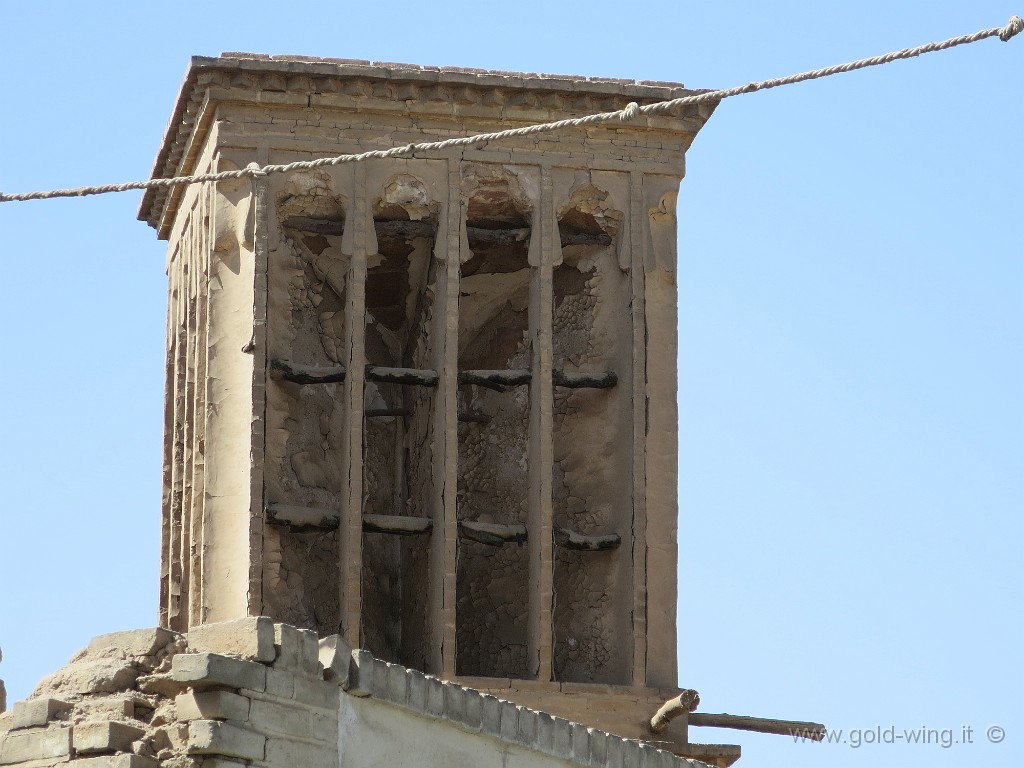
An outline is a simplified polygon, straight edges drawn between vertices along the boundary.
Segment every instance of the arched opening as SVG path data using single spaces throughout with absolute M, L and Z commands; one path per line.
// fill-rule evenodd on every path
M 269 260 L 270 303 L 267 344 L 271 354 L 311 366 L 327 367 L 344 365 L 345 309 L 349 261 L 340 248 L 345 225 L 346 203 L 325 172 L 291 174 L 274 195 L 277 228 Z M 267 506 L 339 511 L 343 504 L 342 468 L 343 406 L 333 386 L 306 386 L 273 377 L 267 391 L 264 493 Z M 266 525 L 263 542 L 263 584 L 264 612 L 283 622 L 316 630 L 321 635 L 336 633 L 340 618 L 337 580 L 339 552 L 336 531 L 316 525 Z
M 428 536 L 400 533 L 373 523 L 411 517 L 426 525 L 429 513 L 426 503 L 432 478 L 430 461 L 422 462 L 421 454 L 429 443 L 433 418 L 433 389 L 374 380 L 368 376 L 364 391 L 362 548 L 361 607 L 362 644 L 380 658 L 424 670 L 428 653 L 426 615 L 428 571 Z M 393 368 L 429 369 L 430 333 L 434 278 L 433 255 L 439 206 L 431 200 L 424 182 L 409 174 L 398 174 L 387 180 L 373 208 L 377 253 L 368 261 L 365 295 L 365 358 L 369 365 Z
M 553 270 L 553 368 L 556 373 L 553 401 L 552 515 L 555 535 L 553 581 L 553 669 L 555 680 L 586 683 L 629 684 L 632 650 L 622 639 L 631 636 L 632 581 L 631 570 L 632 494 L 632 414 L 628 374 L 631 369 L 630 282 L 619 268 L 615 250 L 623 214 L 608 203 L 608 194 L 591 184 L 576 188 L 558 215 L 562 260 Z M 557 372 L 573 375 L 616 372 L 617 384 L 611 388 L 558 386 Z

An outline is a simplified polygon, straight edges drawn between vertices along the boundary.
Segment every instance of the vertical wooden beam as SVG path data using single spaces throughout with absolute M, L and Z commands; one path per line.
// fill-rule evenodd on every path
M 351 201 L 342 238 L 342 251 L 350 260 L 346 287 L 345 340 L 347 372 L 343 388 L 345 436 L 342 451 L 342 466 L 347 473 L 343 487 L 344 497 L 339 526 L 340 612 L 341 633 L 353 647 L 361 647 L 361 594 L 362 546 L 364 391 L 365 367 L 365 291 L 367 272 L 367 256 L 377 251 L 372 215 L 367 197 L 365 164 L 358 163 L 342 170 L 348 178 L 347 198 Z
M 447 168 L 447 195 L 443 220 L 436 240 L 434 257 L 437 262 L 437 304 L 434 311 L 434 334 L 441 377 L 435 398 L 433 425 L 434 465 L 441 482 L 436 486 L 435 515 L 431 560 L 431 591 L 436 605 L 429 620 L 434 623 L 431 646 L 431 670 L 449 678 L 456 674 L 458 521 L 457 514 L 458 458 L 458 426 L 457 417 L 460 265 L 470 255 L 466 237 L 465 214 L 462 204 L 460 158 L 450 157 Z
M 267 330 L 269 250 L 269 230 L 273 204 L 269 192 L 269 178 L 264 175 L 253 178 L 253 251 L 254 263 L 253 286 L 253 329 L 251 341 L 252 369 L 252 420 L 250 453 L 249 564 L 247 607 L 249 615 L 263 614 L 263 543 L 265 520 L 264 487 L 265 453 L 266 393 L 268 377 Z M 269 164 L 269 149 L 261 148 L 257 153 L 257 165 Z
M 647 409 L 646 374 L 646 327 L 644 281 L 644 239 L 645 227 L 642 192 L 642 173 L 633 170 L 630 174 L 629 211 L 629 233 L 632 327 L 632 419 L 633 429 L 632 452 L 632 564 L 633 600 L 632 623 L 633 637 L 632 680 L 634 686 L 646 686 L 647 621 L 646 524 L 646 431 Z
M 554 209 L 551 170 L 548 165 L 540 168 L 540 198 L 535 203 L 529 253 L 531 272 L 529 319 L 532 356 L 530 394 L 530 428 L 528 458 L 528 513 L 530 585 L 528 623 L 528 673 L 543 681 L 552 680 L 553 547 L 552 515 L 553 421 L 552 358 L 553 330 L 553 264 L 561 246 Z

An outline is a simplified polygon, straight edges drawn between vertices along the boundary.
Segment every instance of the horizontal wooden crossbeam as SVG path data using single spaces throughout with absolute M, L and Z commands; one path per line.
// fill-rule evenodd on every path
M 366 368 L 366 379 L 372 382 L 433 387 L 437 385 L 439 378 L 437 371 L 425 369 L 400 368 L 369 365 Z
M 434 525 L 430 518 L 399 515 L 387 515 L 367 514 L 362 516 L 362 528 L 364 532 L 382 533 L 407 536 L 425 534 L 430 532 Z
M 412 415 L 411 409 L 405 408 L 394 408 L 386 407 L 384 408 L 365 409 L 364 414 L 368 418 L 381 417 L 401 417 L 406 418 Z
M 338 528 L 340 516 L 338 511 L 324 508 L 274 503 L 266 506 L 267 520 L 272 524 L 286 527 L 295 532 L 316 531 L 332 531 Z M 366 514 L 362 516 L 362 528 L 364 532 L 383 533 L 399 535 L 417 535 L 431 532 L 433 525 L 432 520 L 428 518 L 407 516 Z
M 509 369 L 505 370 L 464 370 L 459 372 L 459 384 L 472 384 L 503 392 L 507 386 L 517 386 L 530 383 L 532 376 L 531 371 L 527 369 Z
M 555 526 L 553 531 L 556 544 L 566 549 L 581 551 L 599 551 L 617 549 L 621 544 L 621 536 L 616 533 L 601 535 L 585 535 L 567 528 Z
M 343 366 L 324 366 L 304 364 L 275 358 L 270 360 L 270 377 L 300 384 L 316 384 L 339 383 L 344 381 L 347 369 Z
M 521 543 L 527 541 L 527 530 L 524 524 L 503 524 L 469 521 L 459 521 L 460 532 L 467 538 L 480 543 L 492 546 L 500 546 L 507 543 Z
M 338 528 L 340 516 L 339 511 L 331 509 L 274 503 L 266 506 L 267 518 L 268 522 L 286 527 L 296 532 L 309 531 L 330 531 Z
M 555 386 L 570 388 L 597 388 L 602 389 L 615 387 L 618 381 L 616 372 L 610 370 L 590 373 L 571 373 L 558 370 L 553 370 L 552 375 L 552 381 Z
M 270 362 L 270 374 L 272 378 L 280 379 L 300 384 L 314 384 L 339 383 L 345 380 L 346 370 L 345 366 L 327 366 L 298 363 L 274 357 Z M 366 379 L 373 382 L 435 387 L 439 379 L 437 371 L 433 370 L 367 365 L 366 370 Z
M 531 227 L 507 228 L 491 228 L 467 226 L 467 239 L 474 245 L 501 245 L 528 241 L 531 234 Z M 408 220 L 381 220 L 373 222 L 378 237 L 433 238 L 436 233 L 436 224 L 429 220 L 412 221 Z M 344 229 L 345 220 L 337 218 L 319 218 L 303 216 L 292 216 L 284 219 L 283 227 L 311 234 L 342 236 Z M 612 237 L 605 232 L 593 233 L 560 227 L 560 239 L 562 248 L 573 245 L 593 245 L 606 246 L 612 244 Z
M 467 411 L 459 411 L 457 415 L 458 422 L 471 423 L 487 423 L 491 421 L 492 416 L 482 411 L 465 410 Z
M 516 386 L 530 383 L 533 374 L 527 369 L 509 369 L 507 370 L 464 370 L 459 373 L 459 383 L 464 384 L 472 384 L 503 392 L 507 386 Z M 555 386 L 578 389 L 583 388 L 611 388 L 616 386 L 618 380 L 616 372 L 610 370 L 595 372 L 566 372 L 555 369 L 552 373 L 552 381 Z

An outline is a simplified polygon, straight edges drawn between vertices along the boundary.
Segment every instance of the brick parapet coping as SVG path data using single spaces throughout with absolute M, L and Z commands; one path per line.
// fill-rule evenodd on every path
M 44 680 L 30 699 L 16 703 L 13 711 L 0 715 L 0 765 L 21 768 L 61 765 L 70 768 L 155 768 L 163 764 L 186 764 L 189 756 L 203 765 L 264 768 L 300 765 L 338 766 L 339 714 L 343 695 L 366 698 L 511 745 L 590 768 L 709 768 L 705 763 L 680 757 L 637 739 L 624 738 L 377 658 L 364 649 L 351 650 L 339 635 L 318 640 L 316 634 L 259 616 L 197 627 L 184 636 L 162 629 L 135 630 L 97 637 L 65 667 Z M 132 673 L 117 682 L 96 673 L 105 662 Z M 111 721 L 111 703 L 124 713 Z M 142 714 L 127 702 L 142 705 L 149 715 Z
M 353 650 L 348 689 L 350 695 L 369 697 L 429 717 L 448 721 L 467 731 L 486 735 L 558 758 L 593 768 L 617 768 L 624 766 L 643 768 L 707 768 L 706 763 L 681 757 L 636 739 L 623 738 L 588 726 L 512 703 L 489 694 L 436 678 L 400 665 L 381 661 L 365 650 Z

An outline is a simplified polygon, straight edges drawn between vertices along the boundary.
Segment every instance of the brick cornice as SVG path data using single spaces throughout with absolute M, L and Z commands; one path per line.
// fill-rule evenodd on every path
M 533 123 L 620 109 L 631 101 L 646 104 L 698 93 L 678 83 L 513 72 L 340 59 L 232 53 L 216 57 L 193 57 L 185 75 L 150 176 L 156 178 L 192 173 L 186 158 L 187 147 L 195 146 L 201 117 L 210 101 L 229 101 L 268 105 L 285 104 L 332 106 L 332 101 L 366 111 L 388 104 L 393 112 L 395 102 L 404 102 L 409 111 L 458 119 L 461 109 L 478 106 L 494 112 L 493 118 L 512 125 Z M 137 217 L 157 228 L 171 193 L 165 189 L 151 189 L 144 194 Z M 712 106 L 682 108 L 677 116 L 698 122 L 675 126 L 675 131 L 693 133 L 711 113 Z M 660 130 L 673 130 L 670 120 L 655 118 Z M 642 131 L 643 124 L 631 126 Z

